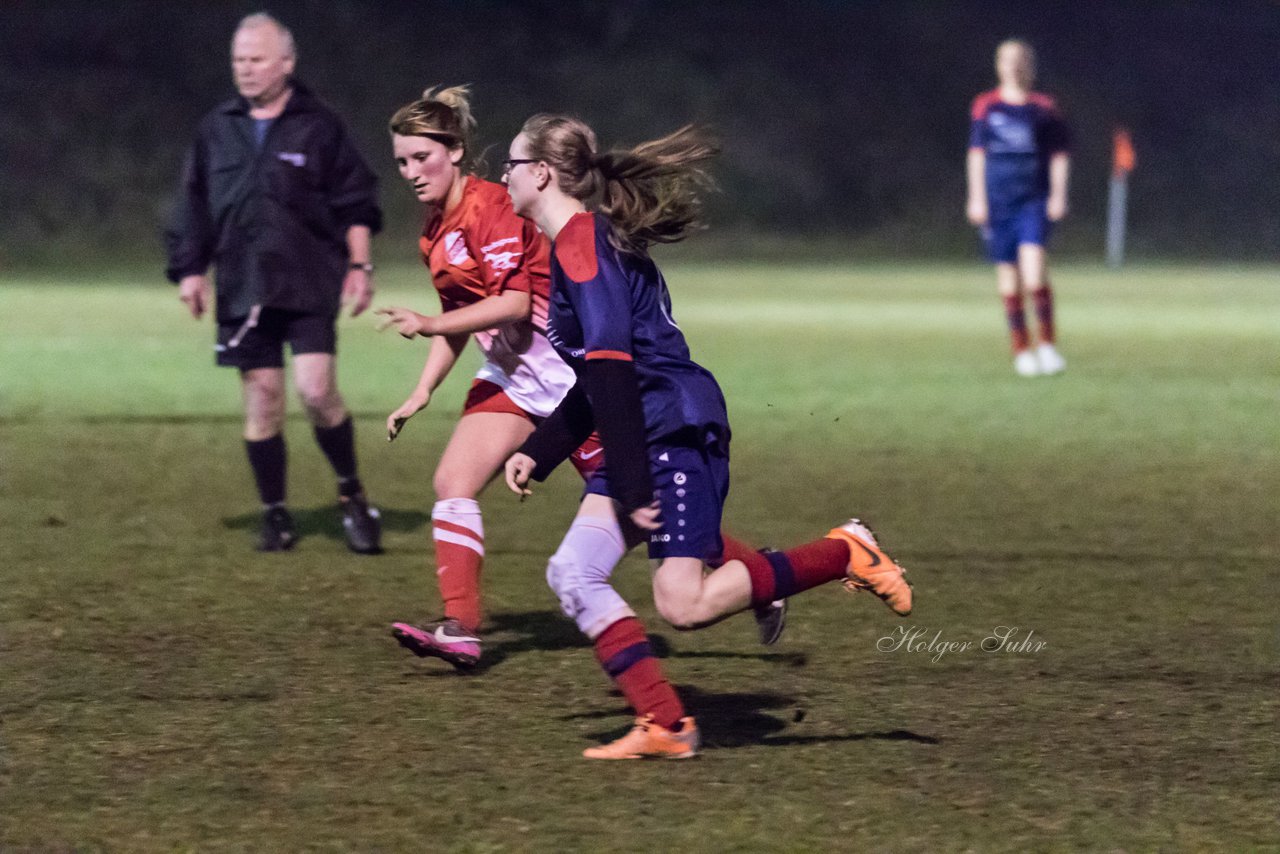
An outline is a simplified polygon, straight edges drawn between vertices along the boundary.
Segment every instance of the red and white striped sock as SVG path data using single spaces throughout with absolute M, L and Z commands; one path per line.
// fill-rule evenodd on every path
M 437 501 L 432 510 L 432 535 L 435 548 L 437 580 L 444 607 L 444 617 L 456 619 L 471 631 L 478 630 L 481 619 L 481 602 L 480 583 L 484 554 L 484 537 L 481 513 L 478 502 L 474 499 L 457 498 Z

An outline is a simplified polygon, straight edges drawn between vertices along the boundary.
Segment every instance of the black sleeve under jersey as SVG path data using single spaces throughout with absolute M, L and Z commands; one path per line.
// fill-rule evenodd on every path
M 603 358 L 587 361 L 580 380 L 589 399 L 604 450 L 606 471 L 610 495 L 617 502 L 622 513 L 627 514 L 654 501 L 654 491 L 649 467 L 645 418 L 635 366 L 631 360 Z
M 528 438 L 518 451 L 535 460 L 534 480 L 541 482 L 562 462 L 570 456 L 587 438 L 595 427 L 591 406 L 580 382 L 572 387 L 557 407 Z

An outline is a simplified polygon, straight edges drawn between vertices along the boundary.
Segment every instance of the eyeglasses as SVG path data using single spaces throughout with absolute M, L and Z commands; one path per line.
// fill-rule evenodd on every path
M 502 172 L 503 176 L 509 175 L 515 166 L 522 164 L 540 162 L 536 159 L 507 159 L 502 162 Z

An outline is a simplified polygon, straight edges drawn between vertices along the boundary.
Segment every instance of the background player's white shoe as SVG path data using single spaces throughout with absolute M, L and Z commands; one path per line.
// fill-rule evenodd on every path
M 1037 347 L 1035 352 L 1040 372 L 1045 375 L 1054 375 L 1064 372 L 1066 365 L 1066 361 L 1051 343 L 1042 343 Z
M 1016 354 L 1014 360 L 1014 370 L 1019 376 L 1028 377 L 1038 376 L 1042 371 L 1040 361 L 1034 351 L 1030 350 L 1023 350 Z

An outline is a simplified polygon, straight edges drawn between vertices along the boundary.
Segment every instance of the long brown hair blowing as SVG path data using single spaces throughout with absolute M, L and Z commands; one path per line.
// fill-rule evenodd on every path
M 559 189 L 603 213 L 612 225 L 611 243 L 620 251 L 642 255 L 651 243 L 674 243 L 683 239 L 701 226 L 701 193 L 715 186 L 704 164 L 720 152 L 719 144 L 703 129 L 689 124 L 664 137 L 641 144 L 632 149 L 597 153 L 596 135 L 584 122 L 572 117 L 542 114 L 527 119 L 522 129 L 532 159 L 545 161 L 556 169 Z
M 451 149 L 461 147 L 464 151 L 463 165 L 464 171 L 470 171 L 474 164 L 471 152 L 477 125 L 470 109 L 470 86 L 461 85 L 451 87 L 435 86 L 425 90 L 421 98 L 398 109 L 389 121 L 389 131 L 393 134 L 403 136 L 421 136 L 436 140 Z

